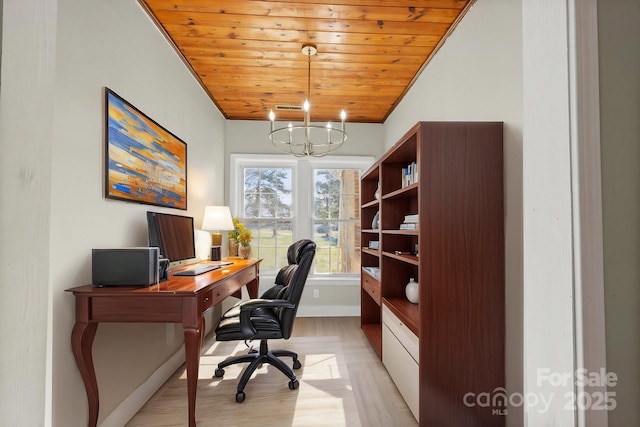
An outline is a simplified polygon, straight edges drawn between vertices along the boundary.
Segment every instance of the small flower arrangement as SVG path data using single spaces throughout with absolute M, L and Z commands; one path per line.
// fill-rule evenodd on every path
M 234 229 L 228 232 L 228 238 L 233 241 L 238 242 L 238 238 L 241 233 L 246 230 L 244 225 L 241 222 L 238 217 L 234 217 L 232 218 Z
M 228 232 L 228 238 L 243 246 L 249 246 L 252 240 L 252 236 L 251 231 L 244 226 L 241 221 L 236 217 L 232 217 L 233 221 L 234 229 Z
M 251 230 L 245 228 L 244 230 L 240 232 L 236 239 L 239 244 L 243 246 L 249 246 L 252 240 Z

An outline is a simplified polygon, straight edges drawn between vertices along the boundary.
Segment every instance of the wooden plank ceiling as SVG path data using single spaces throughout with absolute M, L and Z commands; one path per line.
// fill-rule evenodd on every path
M 308 75 L 308 57 L 302 53 L 302 46 L 311 42 L 317 49 L 317 54 L 311 57 L 310 101 L 312 121 L 338 121 L 341 108 L 346 109 L 348 122 L 382 123 L 393 110 L 474 0 L 336 0 L 328 4 L 314 0 L 276 1 L 248 0 L 139 0 L 176 48 L 208 94 L 227 119 L 268 120 L 268 112 L 273 109 L 279 120 L 301 120 L 302 112 L 277 110 L 276 106 L 301 106 L 307 97 Z

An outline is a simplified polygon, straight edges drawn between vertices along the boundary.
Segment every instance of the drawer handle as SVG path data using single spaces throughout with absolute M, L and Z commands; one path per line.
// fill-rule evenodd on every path
M 209 300 L 209 298 L 207 297 L 205 297 L 204 302 L 208 302 Z

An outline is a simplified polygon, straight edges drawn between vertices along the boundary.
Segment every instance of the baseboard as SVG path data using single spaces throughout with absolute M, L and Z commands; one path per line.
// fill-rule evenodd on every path
M 360 305 L 348 305 L 338 306 L 334 305 L 324 306 L 309 306 L 301 305 L 298 309 L 297 316 L 302 317 L 351 317 L 360 316 Z
M 100 427 L 121 427 L 131 420 L 133 417 L 163 384 L 184 364 L 185 360 L 184 345 L 173 355 L 166 362 L 156 369 L 150 377 L 138 387 L 99 424 Z

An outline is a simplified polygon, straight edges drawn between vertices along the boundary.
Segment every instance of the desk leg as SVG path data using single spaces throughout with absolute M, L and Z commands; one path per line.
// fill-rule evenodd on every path
M 189 427 L 196 427 L 195 419 L 196 397 L 198 378 L 200 354 L 202 347 L 202 318 L 199 322 L 199 328 L 187 327 L 184 328 L 185 345 L 185 354 L 187 374 L 188 402 L 188 407 Z
M 248 290 L 249 298 L 253 299 L 258 298 L 259 284 L 259 279 L 257 278 L 246 284 L 247 292 Z
M 88 401 L 89 416 L 88 427 L 95 427 L 97 424 L 99 408 L 99 399 L 97 383 L 92 357 L 92 345 L 98 327 L 98 323 L 92 322 L 87 323 L 83 322 L 76 322 L 73 329 L 71 338 L 72 348 L 77 365 L 84 383 Z

